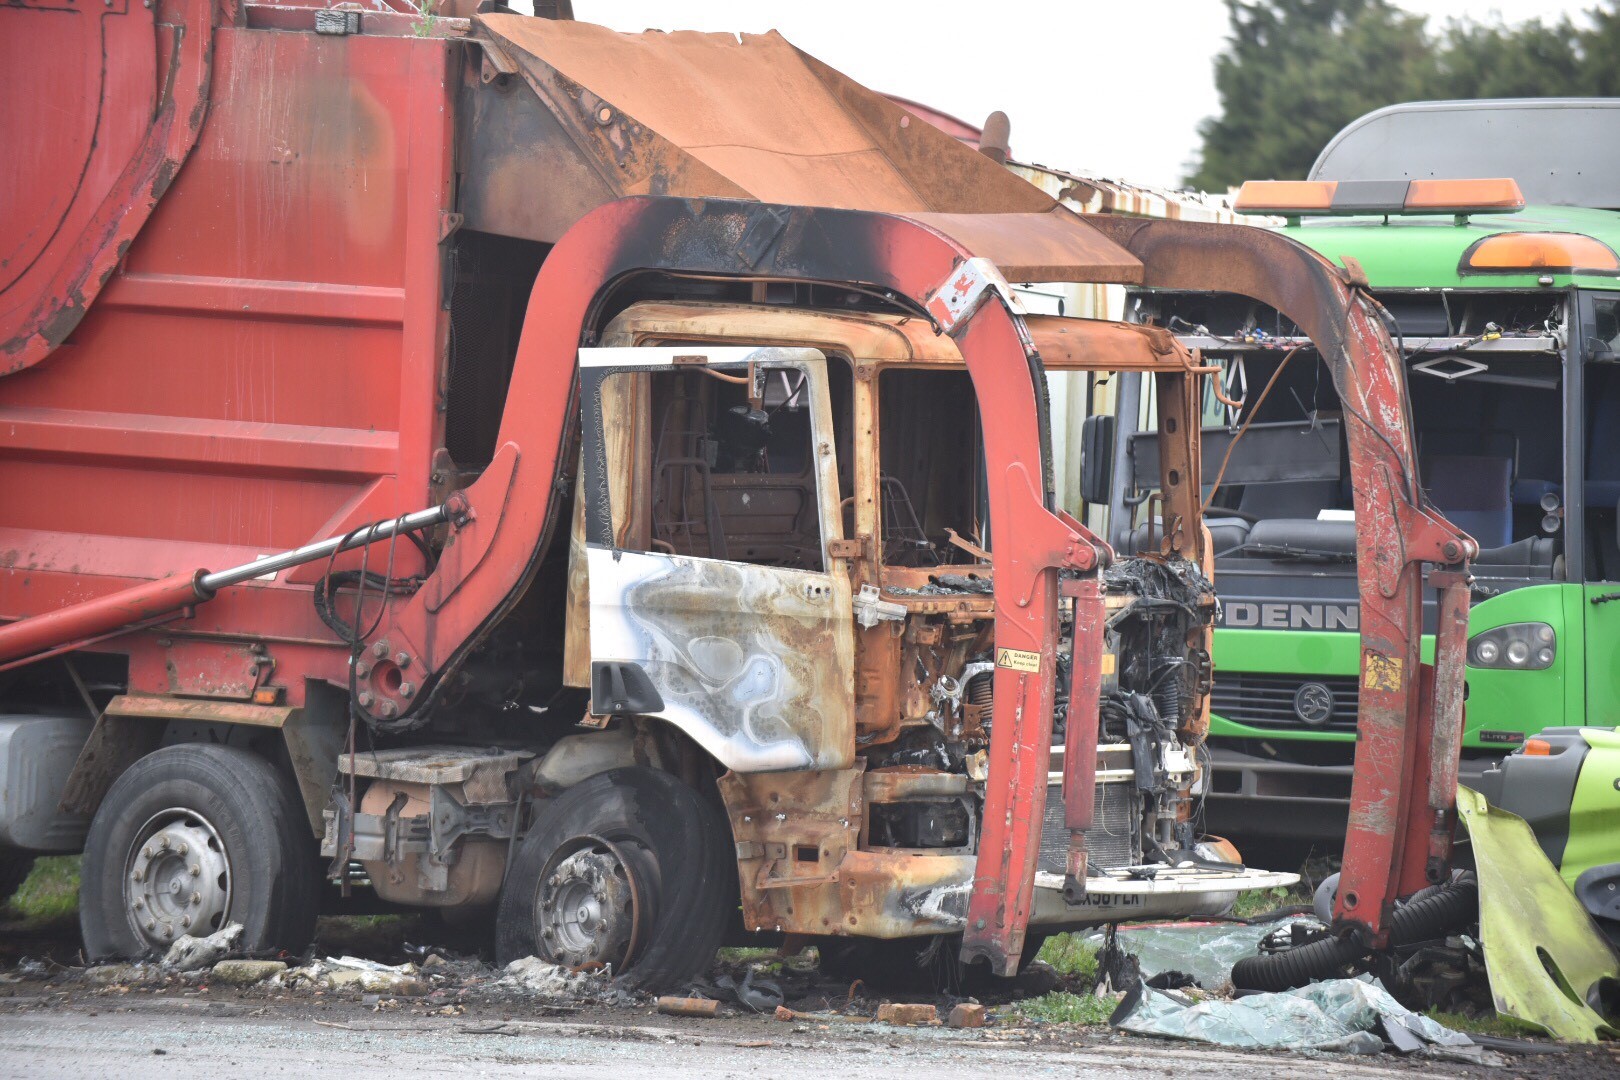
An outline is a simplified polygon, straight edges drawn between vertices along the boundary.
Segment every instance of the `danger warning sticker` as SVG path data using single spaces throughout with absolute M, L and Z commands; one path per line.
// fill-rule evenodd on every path
M 1038 652 L 1018 650 L 1009 648 L 1002 648 L 997 650 L 996 665 L 1000 667 L 1023 672 L 1038 673 L 1040 669 L 1040 656 Z
M 1363 688 L 1371 690 L 1401 691 L 1403 683 L 1403 659 L 1396 657 L 1390 657 L 1368 650 L 1364 653 L 1363 676 Z

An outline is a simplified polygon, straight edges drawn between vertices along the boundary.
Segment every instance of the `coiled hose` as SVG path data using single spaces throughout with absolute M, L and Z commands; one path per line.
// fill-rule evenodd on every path
M 1277 992 L 1307 985 L 1314 980 L 1341 976 L 1362 964 L 1370 954 L 1352 936 L 1330 937 L 1273 953 L 1263 953 L 1240 960 L 1232 968 L 1231 979 L 1236 989 Z M 1390 924 L 1390 942 L 1392 946 L 1410 945 L 1440 937 L 1476 918 L 1478 905 L 1478 881 L 1469 876 L 1422 890 L 1394 910 Z

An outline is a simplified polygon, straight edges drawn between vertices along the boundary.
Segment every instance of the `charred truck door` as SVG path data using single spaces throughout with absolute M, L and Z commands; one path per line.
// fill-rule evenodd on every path
M 825 359 L 814 349 L 693 346 L 689 348 L 605 348 L 580 351 L 584 506 L 588 567 L 592 713 L 599 716 L 630 713 L 661 717 L 678 726 L 727 767 L 741 772 L 849 768 L 854 749 L 852 600 L 847 575 L 830 573 L 829 545 L 842 536 Z

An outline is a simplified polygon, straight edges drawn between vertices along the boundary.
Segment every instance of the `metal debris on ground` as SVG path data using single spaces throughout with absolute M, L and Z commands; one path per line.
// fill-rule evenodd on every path
M 494 983 L 499 988 L 518 990 L 545 997 L 554 998 L 591 996 L 604 990 L 611 977 L 611 970 L 605 967 L 592 970 L 572 970 L 529 956 L 513 961 L 505 967 L 505 974 Z
M 719 1002 L 711 998 L 660 996 L 656 1002 L 656 1010 L 662 1014 L 676 1016 L 711 1018 L 717 1015 Z
M 1146 987 L 1126 996 L 1109 1021 L 1112 1026 L 1127 1032 L 1249 1049 L 1309 1050 L 1370 1055 L 1384 1050 L 1386 1043 L 1401 1054 L 1413 1052 L 1492 1065 L 1499 1059 L 1464 1035 L 1403 1007 L 1376 981 L 1365 977 L 1323 981 L 1281 993 L 1256 993 L 1230 1000 L 1194 1001 L 1182 995 Z
M 210 967 L 230 954 L 237 946 L 243 932 L 243 926 L 239 923 L 231 923 L 214 933 L 202 938 L 184 934 L 171 945 L 162 962 L 164 967 L 176 971 L 190 971 Z
M 763 1012 L 775 1010 L 783 1004 L 785 996 L 781 986 L 773 980 L 757 977 L 758 971 L 751 967 L 745 973 L 740 982 L 728 974 L 722 974 L 715 979 L 712 985 L 700 984 L 696 989 L 704 996 L 715 997 L 720 1000 L 734 1002 L 754 1012 Z
M 285 986 L 292 988 L 308 985 L 329 990 L 354 990 L 387 995 L 422 996 L 428 993 L 428 985 L 419 975 L 419 970 L 414 963 L 393 966 L 353 956 L 344 956 L 313 961 L 306 965 L 285 972 L 281 979 Z

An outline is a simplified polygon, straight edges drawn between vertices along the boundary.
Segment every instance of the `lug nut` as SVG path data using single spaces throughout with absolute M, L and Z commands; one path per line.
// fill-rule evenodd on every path
M 155 921 L 148 919 L 145 924 L 145 928 L 149 931 L 155 931 L 156 926 Z
M 193 864 L 188 867 L 189 876 L 196 877 L 200 876 L 200 864 Z
M 411 697 L 414 693 L 416 688 L 412 682 L 408 681 L 403 681 L 398 688 L 398 693 L 403 697 Z
M 138 910 L 144 908 L 144 900 L 137 896 L 132 903 L 132 907 Z
M 410 665 L 411 659 L 410 655 L 404 651 L 400 651 L 394 655 L 394 661 L 396 665 L 402 669 L 406 668 Z
M 189 928 L 192 921 L 189 915 L 182 916 L 181 922 L 183 927 Z
M 368 691 L 361 691 L 357 696 L 358 703 L 363 707 L 368 707 L 372 704 L 373 695 Z
M 384 658 L 389 654 L 389 647 L 387 641 L 379 641 L 373 644 L 372 651 L 373 655 L 379 659 Z
M 187 855 L 189 851 L 189 846 L 185 843 L 181 843 L 176 850 L 176 852 L 179 856 L 183 857 Z
M 193 892 L 190 897 L 190 905 L 195 906 L 200 906 L 201 900 L 200 893 L 196 892 Z
M 397 707 L 394 702 L 386 700 L 381 703 L 379 710 L 383 717 L 390 718 L 394 716 L 398 711 Z
M 144 881 L 144 873 L 138 868 L 132 872 L 132 880 L 137 883 Z

